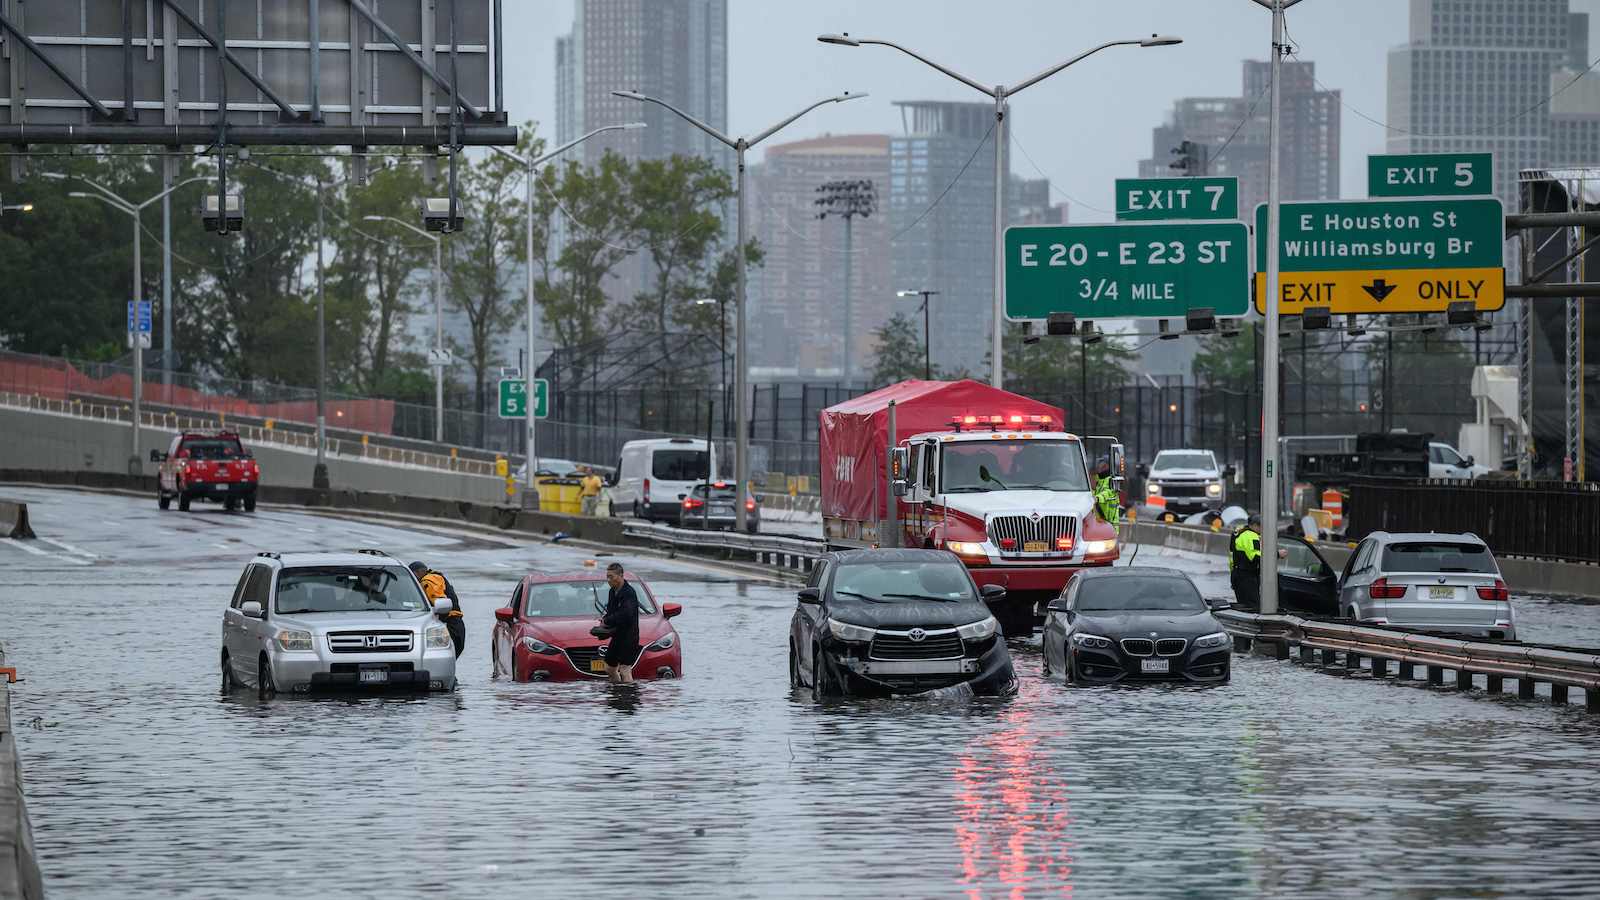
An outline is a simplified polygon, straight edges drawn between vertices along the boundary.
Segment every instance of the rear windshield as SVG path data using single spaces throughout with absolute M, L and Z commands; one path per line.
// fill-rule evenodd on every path
M 663 449 L 653 452 L 652 477 L 663 481 L 686 481 L 703 480 L 708 476 L 707 465 L 708 454 L 705 450 Z
M 866 600 L 870 602 L 901 602 L 925 599 L 955 601 L 975 599 L 970 579 L 961 563 L 953 560 L 937 561 L 889 561 L 840 564 L 835 573 L 832 589 L 835 596 L 843 595 L 853 600 Z
M 1157 469 L 1212 469 L 1215 465 L 1213 457 L 1209 453 L 1187 452 L 1163 452 L 1158 454 L 1152 468 Z
M 239 441 L 232 439 L 202 439 L 185 441 L 180 449 L 187 450 L 192 458 L 203 460 L 215 460 L 237 458 L 243 456 L 243 451 Z
M 523 605 L 523 615 L 527 618 L 601 616 L 604 612 L 610 589 L 604 581 L 576 581 L 573 582 L 537 584 L 530 587 Z M 653 615 L 655 609 L 646 591 L 635 584 L 635 591 L 640 611 Z
M 1449 542 L 1415 542 L 1391 544 L 1384 551 L 1382 569 L 1387 572 L 1430 573 L 1461 572 L 1495 574 L 1497 569 L 1488 548 L 1481 544 Z
M 710 494 L 713 499 L 732 499 L 735 495 L 735 490 L 731 484 L 722 486 L 712 485 L 710 489 Z M 699 498 L 706 498 L 708 491 L 707 485 L 703 483 L 693 487 L 691 491 L 692 495 Z
M 1087 579 L 1080 588 L 1076 601 L 1076 609 L 1081 612 L 1152 611 L 1204 611 L 1207 607 L 1194 585 L 1185 577 L 1104 577 Z
M 275 610 L 280 614 L 329 613 L 369 611 L 396 611 L 419 612 L 429 608 L 413 574 L 402 566 L 341 567 L 304 567 L 286 568 L 279 575 Z

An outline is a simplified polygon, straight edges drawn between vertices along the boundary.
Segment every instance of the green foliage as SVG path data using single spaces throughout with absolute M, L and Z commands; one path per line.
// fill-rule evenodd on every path
M 1008 341 L 1009 350 L 1006 360 L 1007 388 L 1025 393 L 1041 393 L 1066 387 L 1076 394 L 1082 387 L 1083 376 L 1086 369 L 1088 390 L 1097 391 L 1121 385 L 1132 377 L 1137 354 L 1123 338 L 1106 333 L 1099 342 L 1086 343 L 1076 336 L 1042 335 L 1032 344 L 1021 341 L 1020 327 L 1012 326 L 1018 339 L 1013 343 Z
M 619 311 L 621 321 L 651 321 L 664 342 L 675 312 L 699 299 L 706 282 L 707 269 L 716 263 L 711 252 L 721 240 L 722 220 L 711 208 L 733 196 L 733 186 L 727 175 L 706 158 L 675 155 L 665 160 L 642 160 L 633 165 L 628 188 L 635 214 L 632 226 L 632 240 L 643 245 L 653 270 L 652 285 Z
M 1256 328 L 1244 327 L 1237 336 L 1229 338 L 1214 335 L 1200 338 L 1201 346 L 1193 361 L 1192 372 L 1198 383 L 1235 390 L 1244 390 L 1254 383 L 1258 377 L 1255 360 L 1256 354 Z
M 923 379 L 925 372 L 924 344 L 921 324 L 905 313 L 896 313 L 874 332 L 877 351 L 872 372 L 873 382 L 885 385 L 913 379 Z M 934 378 L 943 377 L 936 366 L 932 372 Z
M 345 369 L 343 379 L 362 391 L 392 397 L 396 394 L 379 387 L 389 383 L 398 337 L 407 317 L 418 309 L 418 295 L 426 296 L 426 288 L 417 289 L 412 275 L 432 266 L 433 244 L 389 223 L 366 222 L 365 216 L 389 216 L 405 221 L 414 218 L 417 200 L 426 190 L 420 169 L 414 165 L 392 166 L 371 174 L 365 186 L 346 186 L 337 207 L 329 206 L 329 235 L 336 249 L 336 258 L 327 271 L 328 303 L 337 306 L 337 330 L 350 332 L 357 340 L 356 350 L 337 365 L 330 354 L 330 365 Z

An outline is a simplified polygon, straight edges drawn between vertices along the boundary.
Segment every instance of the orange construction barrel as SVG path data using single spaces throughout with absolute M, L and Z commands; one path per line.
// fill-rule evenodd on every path
M 1331 488 L 1323 491 L 1321 497 L 1323 509 L 1328 512 L 1334 529 L 1342 528 L 1342 510 L 1343 498 L 1341 492 Z

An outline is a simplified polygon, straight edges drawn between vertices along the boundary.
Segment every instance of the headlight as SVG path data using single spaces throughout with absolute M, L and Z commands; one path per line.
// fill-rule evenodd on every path
M 278 632 L 276 639 L 281 649 L 287 651 L 308 652 L 314 650 L 312 633 L 304 630 L 285 630 Z
M 958 634 L 963 640 L 974 641 L 986 640 L 995 634 L 998 629 L 997 621 L 992 615 L 983 620 L 973 623 L 957 627 Z
M 1109 540 L 1089 541 L 1085 543 L 1085 552 L 1089 555 L 1099 555 L 1111 552 L 1116 549 L 1117 543 L 1115 539 L 1107 539 Z
M 1225 632 L 1217 632 L 1197 638 L 1194 642 L 1195 648 L 1210 648 L 1231 645 L 1231 638 L 1229 634 Z
M 1106 637 L 1084 633 L 1073 633 L 1072 638 L 1074 644 L 1082 647 L 1094 649 L 1109 649 L 1112 645 L 1112 641 Z
M 980 542 L 946 541 L 945 548 L 958 556 L 975 557 L 987 559 L 987 553 Z
M 452 647 L 452 642 L 447 628 L 442 625 L 432 625 L 425 630 L 425 648 L 430 649 L 447 649 Z
M 1219 482 L 1213 482 L 1207 484 L 1207 495 L 1214 497 L 1221 497 L 1223 490 L 1223 485 Z
M 559 648 L 530 636 L 524 636 L 520 642 L 524 648 L 536 654 L 551 655 L 556 654 L 560 652 Z
M 1149 482 L 1146 487 L 1148 495 L 1161 495 L 1161 486 L 1153 482 Z
M 647 646 L 645 650 L 658 651 L 662 651 L 670 649 L 675 645 L 675 635 L 670 632 Z
M 852 642 L 871 642 L 875 636 L 875 629 L 850 624 L 830 619 L 829 628 L 832 634 L 840 640 Z

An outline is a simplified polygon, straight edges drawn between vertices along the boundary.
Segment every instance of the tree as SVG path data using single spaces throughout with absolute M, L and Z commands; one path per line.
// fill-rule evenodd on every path
M 910 315 L 897 312 L 875 331 L 876 354 L 872 375 L 874 382 L 881 384 L 889 384 L 912 379 L 924 378 L 925 366 L 924 346 L 920 326 Z M 932 375 L 939 377 L 937 369 Z
M 634 213 L 629 239 L 644 247 L 654 271 L 651 290 L 638 294 L 623 313 L 628 320 L 653 319 L 660 338 L 663 355 L 667 352 L 666 337 L 674 310 L 703 294 L 705 271 L 721 238 L 722 221 L 710 208 L 733 196 L 731 180 L 712 161 L 704 157 L 675 155 L 665 160 L 641 160 L 632 167 L 628 190 Z
M 511 267 L 507 265 L 523 233 L 517 226 L 515 195 L 522 182 L 523 168 L 499 154 L 491 154 L 474 163 L 461 162 L 460 201 L 467 210 L 461 230 L 447 238 L 448 262 L 446 268 L 447 296 L 450 303 L 468 317 L 468 359 L 474 375 L 474 407 L 479 416 L 479 443 L 483 443 L 487 405 L 487 369 L 495 362 L 493 355 L 498 337 L 516 321 L 518 308 L 510 291 Z
M 414 217 L 417 197 L 424 195 L 423 177 L 416 166 L 396 166 L 373 173 L 366 186 L 346 186 L 339 221 L 330 221 L 330 235 L 337 248 L 335 262 L 328 267 L 327 278 L 330 303 L 337 297 L 341 307 L 360 320 L 353 323 L 360 337 L 358 358 L 350 360 L 350 380 L 364 392 L 392 396 L 379 387 L 390 384 L 399 327 L 414 310 L 414 272 L 431 264 L 432 245 L 398 229 L 364 222 L 365 216 L 392 216 L 404 220 Z
M 536 289 L 545 320 L 559 346 L 572 347 L 590 344 L 603 334 L 602 319 L 606 303 L 603 282 L 613 269 L 633 251 L 627 243 L 634 218 L 628 189 L 630 165 L 623 157 L 608 151 L 594 168 L 570 161 L 558 181 L 545 185 L 567 220 L 567 238 L 556 260 L 557 281 L 545 279 Z
M 696 293 L 699 297 L 720 300 L 715 304 L 678 303 L 673 308 L 673 324 L 691 332 L 704 335 L 719 343 L 726 334 L 728 345 L 722 348 L 723 354 L 731 358 L 734 352 L 733 342 L 735 331 L 737 280 L 737 257 L 733 248 L 727 248 L 718 256 L 709 281 Z M 750 239 L 745 246 L 746 271 L 764 264 L 764 252 L 756 239 Z M 717 366 L 699 373 L 703 376 L 703 383 L 709 383 L 712 378 L 722 378 L 723 367 Z
M 1256 363 L 1256 329 L 1246 325 L 1237 336 L 1225 338 L 1218 335 L 1210 335 L 1200 339 L 1201 346 L 1192 363 L 1192 372 L 1197 382 L 1231 390 L 1242 391 L 1255 384 L 1258 379 Z

